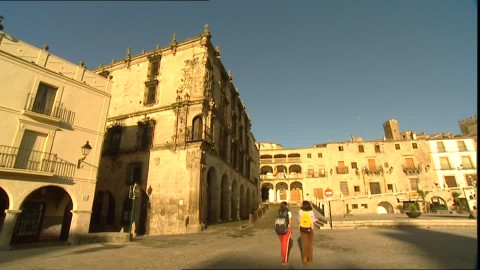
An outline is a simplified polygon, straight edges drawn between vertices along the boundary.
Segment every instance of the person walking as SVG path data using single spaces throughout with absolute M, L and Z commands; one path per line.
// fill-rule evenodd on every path
M 301 244 L 302 262 L 305 266 L 309 262 L 313 262 L 313 237 L 314 223 L 316 220 L 311 204 L 307 201 L 303 201 L 301 208 L 299 211 L 299 220 L 301 239 Z
M 278 211 L 278 215 L 276 219 L 276 224 L 285 222 L 284 225 L 286 228 L 278 230 L 276 227 L 277 232 L 281 245 L 281 253 L 282 265 L 286 265 L 288 262 L 288 255 L 291 235 L 292 215 L 290 211 L 287 207 L 287 202 L 281 202 L 280 207 Z M 278 219 L 281 222 L 277 222 Z

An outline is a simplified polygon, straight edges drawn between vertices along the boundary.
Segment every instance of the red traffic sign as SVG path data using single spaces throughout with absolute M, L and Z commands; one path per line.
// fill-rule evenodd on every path
M 325 195 L 328 199 L 328 197 L 332 197 L 333 193 L 333 191 L 329 188 L 327 188 L 324 192 Z

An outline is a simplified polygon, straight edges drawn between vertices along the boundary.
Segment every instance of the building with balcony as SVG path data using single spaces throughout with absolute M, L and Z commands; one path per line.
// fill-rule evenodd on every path
M 198 36 L 179 42 L 174 34 L 169 45 L 135 55 L 128 48 L 125 58 L 100 67 L 94 72 L 103 76 L 112 76 L 112 101 L 108 115 L 107 134 L 104 142 L 91 224 L 93 231 L 117 231 L 129 229 L 129 218 L 133 209 L 135 233 L 142 235 L 178 234 L 201 231 L 208 224 L 246 219 L 259 205 L 259 176 L 258 151 L 251 129 L 251 123 L 239 93 L 233 83 L 232 73 L 226 71 L 221 61 L 220 50 L 212 46 L 210 30 L 205 26 L 204 31 Z M 135 185 L 136 199 L 134 205 L 129 197 L 129 189 Z
M 260 149 L 260 172 L 262 201 L 274 202 L 287 201 L 291 203 L 299 203 L 304 199 L 312 201 L 321 206 L 327 202 L 324 192 L 328 187 L 334 192 L 331 199 L 332 213 L 337 215 L 352 213 L 391 213 L 399 211 L 403 201 L 418 199 L 417 191 L 421 190 L 429 192 L 427 200 L 440 198 L 445 202 L 451 199 L 451 188 L 446 187 L 443 183 L 444 173 L 438 171 L 442 154 L 432 153 L 431 148 L 436 142 L 426 135 L 419 139 L 413 131 L 400 133 L 397 128 L 395 132 L 398 136 L 388 135 L 393 132 L 385 126 L 398 126 L 398 122 L 389 120 L 384 125 L 384 130 L 386 134 L 385 139 L 368 141 L 352 137 L 352 141 L 342 142 L 332 142 L 315 145 L 309 148 L 286 149 L 282 147 L 272 147 L 273 143 L 259 143 Z M 476 180 L 476 174 L 473 175 L 476 159 L 472 156 L 477 153 L 472 139 L 461 139 L 466 143 L 464 148 L 457 139 L 444 139 L 453 141 L 447 147 L 461 147 L 464 151 L 455 155 L 455 168 L 462 166 L 465 177 Z M 473 184 L 464 182 L 463 186 L 473 186 Z M 396 137 L 401 139 L 392 139 Z
M 67 240 L 74 243 L 82 233 L 88 233 L 101 148 L 110 98 L 110 80 L 87 70 L 84 64 L 76 65 L 50 53 L 46 45 L 42 50 L 0 31 L 0 119 L 0 180 L 0 248 L 7 248 L 12 244 L 48 240 Z M 88 145 L 92 151 L 88 156 L 82 156 L 81 145 Z

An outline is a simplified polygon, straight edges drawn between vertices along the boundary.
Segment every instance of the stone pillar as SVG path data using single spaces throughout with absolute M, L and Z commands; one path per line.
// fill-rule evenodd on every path
M 10 243 L 14 230 L 17 219 L 17 216 L 23 211 L 19 210 L 7 210 L 9 209 L 5 210 L 6 215 L 5 218 L 0 234 L 0 250 L 3 249 L 9 249 L 10 247 Z
M 69 235 L 68 239 L 68 243 L 72 244 L 76 244 L 80 242 L 81 238 L 80 240 L 82 234 L 88 234 L 89 230 L 90 221 L 92 212 L 91 210 L 72 210 L 72 218 Z

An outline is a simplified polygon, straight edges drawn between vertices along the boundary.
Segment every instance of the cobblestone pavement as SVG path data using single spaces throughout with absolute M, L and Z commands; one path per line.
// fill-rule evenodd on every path
M 205 231 L 197 234 L 140 237 L 129 243 L 117 244 L 112 243 L 71 246 L 55 244 L 38 248 L 27 246 L 0 252 L 0 269 L 188 269 L 393 269 L 477 269 L 477 227 L 446 227 L 430 228 L 408 227 L 384 227 L 332 230 L 328 227 L 315 231 L 314 242 L 314 262 L 303 267 L 300 258 L 300 251 L 298 243 L 299 234 L 298 230 L 293 230 L 289 265 L 281 266 L 279 240 L 273 229 L 273 219 L 276 213 L 274 206 L 252 226 L 245 221 L 211 226 Z M 297 213 L 298 207 L 291 207 L 295 223 L 298 224 Z

